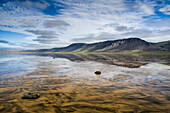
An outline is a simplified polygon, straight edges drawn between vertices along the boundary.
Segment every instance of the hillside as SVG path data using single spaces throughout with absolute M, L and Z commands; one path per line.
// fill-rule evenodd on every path
M 81 43 L 76 43 L 69 45 L 70 46 L 60 48 L 44 49 L 35 50 L 34 52 L 109 52 L 126 51 L 136 50 L 143 51 L 162 51 L 169 50 L 169 42 L 153 43 L 148 42 L 139 38 L 130 38 L 126 39 L 123 39 L 111 41 L 107 41 L 103 42 L 89 44 Z
M 166 41 L 162 42 L 159 42 L 158 45 L 159 46 L 168 50 L 169 52 L 170 50 L 170 41 Z

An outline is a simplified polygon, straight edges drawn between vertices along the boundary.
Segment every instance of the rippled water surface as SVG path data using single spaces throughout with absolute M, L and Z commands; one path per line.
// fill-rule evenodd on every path
M 137 55 L 138 54 L 133 55 L 95 54 L 63 54 L 47 55 L 48 54 L 37 55 L 4 54 L 0 54 L 0 112 L 5 113 L 33 113 L 31 112 L 40 113 L 65 113 L 69 112 L 82 113 L 143 113 L 152 113 L 156 112 L 163 113 L 168 113 L 170 110 L 170 59 L 170 55 L 143 54 Z M 29 92 L 39 93 L 41 97 L 37 99 L 20 99 L 24 94 Z M 95 71 L 101 71 L 101 75 L 95 75 Z

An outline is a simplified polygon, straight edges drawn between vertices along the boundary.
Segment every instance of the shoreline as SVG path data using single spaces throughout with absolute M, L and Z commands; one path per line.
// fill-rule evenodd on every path
M 155 52 L 154 50 L 154 52 L 140 51 L 135 52 L 131 51 L 129 52 L 125 51 L 123 52 L 84 52 L 86 53 L 80 52 L 0 52 L 0 54 L 125 54 L 129 55 L 138 54 L 170 54 L 170 51 L 159 51 Z

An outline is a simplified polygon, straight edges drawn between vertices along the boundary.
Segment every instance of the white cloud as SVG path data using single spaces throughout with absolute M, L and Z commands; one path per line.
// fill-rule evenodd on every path
M 32 19 L 30 20 L 22 20 L 20 21 L 21 25 L 19 26 L 27 28 L 32 27 L 36 27 L 38 25 L 36 24 L 40 24 L 38 22 Z
M 167 15 L 170 15 L 170 5 L 168 5 L 164 7 L 158 10 L 160 11 Z
M 144 13 L 149 14 L 147 15 L 151 15 L 155 14 L 154 11 L 155 10 L 151 7 L 150 7 L 146 4 L 139 4 L 142 11 L 143 9 Z
M 59 20 L 48 20 L 44 22 L 43 25 L 45 28 L 53 28 L 64 29 L 69 26 L 71 25 L 67 23 L 67 22 Z
M 37 38 L 35 37 L 26 37 L 25 39 L 29 40 L 33 40 Z
M 24 2 L 8 2 L 1 7 L 0 8 L 0 25 L 14 26 L 12 27 L 8 27 L 0 26 L 0 29 L 15 32 L 33 35 L 25 38 L 33 41 L 33 44 L 36 43 L 35 48 L 40 48 L 36 45 L 40 44 L 43 47 L 48 47 L 46 46 L 53 47 L 67 45 L 73 42 L 77 42 L 81 41 L 88 42 L 92 42 L 117 39 L 136 36 L 148 40 L 154 41 L 154 37 L 161 41 L 168 39 L 169 34 L 163 34 L 163 32 L 158 32 L 166 29 L 170 29 L 169 22 L 169 18 L 164 22 L 162 18 L 153 21 L 151 16 L 156 16 L 154 7 L 159 5 L 154 1 L 150 1 L 146 0 L 142 1 L 137 1 L 115 0 L 57 0 L 55 1 L 66 5 L 66 8 L 61 9 L 61 14 L 51 16 L 43 13 L 43 10 L 50 6 L 49 0 L 42 0 L 38 2 L 32 2 L 28 0 Z M 168 5 L 158 10 L 167 14 L 169 11 L 169 7 Z M 164 38 L 156 37 L 157 33 L 161 37 L 161 33 Z M 56 3 L 55 7 L 61 5 Z M 36 8 L 40 9 L 42 10 L 36 10 Z M 143 18 L 147 16 L 149 18 Z

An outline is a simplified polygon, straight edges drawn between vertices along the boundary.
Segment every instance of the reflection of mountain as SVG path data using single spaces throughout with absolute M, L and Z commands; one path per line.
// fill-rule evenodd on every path
M 35 52 L 111 52 L 132 50 L 149 51 L 155 51 L 159 50 L 160 51 L 164 50 L 168 50 L 166 45 L 165 47 L 164 44 L 165 43 L 160 43 L 159 45 L 155 43 L 151 43 L 143 40 L 139 38 L 129 38 L 127 39 L 123 39 L 111 41 L 100 42 L 96 43 L 88 44 L 82 43 L 78 43 L 72 44 L 66 47 L 58 48 L 47 49 L 43 49 L 32 51 Z
M 151 62 L 156 62 L 160 63 L 169 64 L 170 62 L 169 55 L 155 55 L 150 54 L 136 55 L 114 54 L 43 54 L 43 56 L 50 56 L 54 58 L 64 58 L 68 59 L 72 61 L 95 61 L 104 63 L 114 65 L 126 67 L 133 68 L 138 68 L 143 65 L 147 64 Z

